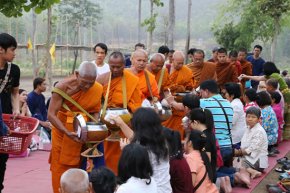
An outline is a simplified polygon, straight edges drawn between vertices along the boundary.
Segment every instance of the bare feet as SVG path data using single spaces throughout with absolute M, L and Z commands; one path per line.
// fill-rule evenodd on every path
M 230 182 L 230 178 L 227 176 L 223 177 L 221 177 L 220 180 L 220 186 L 221 190 L 225 193 L 231 193 L 232 191 L 231 183 Z
M 246 185 L 247 188 L 250 188 L 251 186 L 250 180 L 250 176 L 246 174 L 243 172 L 236 172 L 235 175 L 235 182 L 242 185 Z
M 251 168 L 247 168 L 247 171 L 250 173 L 251 179 L 254 179 L 261 176 L 262 174 L 262 173 L 258 171 Z

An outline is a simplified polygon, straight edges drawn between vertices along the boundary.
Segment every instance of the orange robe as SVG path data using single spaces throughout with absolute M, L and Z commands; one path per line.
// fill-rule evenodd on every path
M 220 88 L 223 88 L 225 83 L 232 82 L 238 82 L 238 78 L 236 69 L 234 64 L 226 62 L 227 63 L 223 63 L 225 64 L 217 63 L 216 65 L 217 83 Z
M 51 131 L 52 139 L 52 147 L 50 155 L 50 169 L 52 173 L 52 181 L 53 189 L 54 193 L 58 193 L 60 185 L 60 178 L 63 173 L 67 170 L 71 168 L 80 168 L 80 163 L 82 144 L 74 141 L 67 136 L 56 128 L 52 126 L 52 133 Z M 85 92 L 81 91 L 78 92 L 71 97 L 83 107 L 87 112 L 91 113 L 97 113 L 100 111 L 101 103 L 101 95 L 96 93 L 102 93 L 103 87 L 99 83 L 95 83 L 89 90 Z M 61 108 L 57 115 L 59 119 L 69 132 L 74 132 L 73 123 L 74 114 L 71 112 Z M 80 112 L 80 110 L 71 103 L 65 100 L 64 103 L 74 112 L 81 113 L 87 119 L 86 115 Z
M 246 74 L 244 75 L 252 76 L 252 64 L 250 62 L 246 61 L 240 61 L 241 65 L 241 74 Z M 241 83 L 244 89 L 245 86 L 245 82 L 248 80 L 243 79 L 242 78 Z
M 142 101 L 150 96 L 151 98 L 150 93 L 146 82 L 145 71 L 147 72 L 149 80 L 151 87 L 153 97 L 155 97 L 159 98 L 158 86 L 156 80 L 155 81 L 155 76 L 150 72 L 148 70 L 144 70 L 136 75 L 138 78 L 139 76 L 139 86 L 141 93 L 141 97 Z M 133 74 L 133 72 L 129 70 L 128 71 Z
M 164 94 L 163 92 L 164 88 L 166 88 L 169 84 L 169 74 L 167 69 L 165 68 L 163 68 L 160 70 L 156 73 L 155 73 L 151 71 L 150 71 L 155 77 L 156 83 L 157 81 L 157 87 L 158 85 L 161 77 L 161 73 L 163 69 L 164 71 L 163 79 L 160 81 L 162 81 L 161 84 L 160 91 L 159 89 L 160 100 L 164 98 Z
M 126 90 L 127 94 L 126 101 L 127 99 L 128 108 L 132 113 L 141 106 L 141 95 L 138 82 L 140 79 L 128 71 L 124 70 L 124 74 L 126 81 Z M 107 167 L 114 171 L 115 174 L 117 174 L 118 163 L 121 153 L 120 145 L 119 142 L 108 141 L 104 141 L 105 162 Z M 111 84 L 108 99 L 108 107 L 119 107 L 123 108 L 123 104 L 122 81 L 122 77 L 118 77 L 111 80 Z M 104 85 L 103 93 L 104 98 L 107 91 L 108 82 L 110 73 L 106 73 L 98 77 L 97 81 Z M 120 135 L 124 138 L 124 134 L 120 131 Z
M 188 67 L 184 66 L 179 70 L 174 70 L 173 73 L 169 76 L 169 80 L 170 84 L 168 87 L 171 89 L 172 95 L 176 91 L 180 92 L 181 89 L 188 89 L 192 89 L 194 84 L 193 81 L 193 76 L 192 72 Z M 185 111 L 180 111 L 173 109 L 172 114 L 172 116 L 166 121 L 162 124 L 166 127 L 179 131 L 182 139 L 184 138 L 184 130 L 181 123 L 182 123 L 182 119 L 185 115 Z
M 203 65 L 201 66 L 196 66 L 193 64 L 191 63 L 186 65 L 192 70 L 194 81 L 194 88 L 198 88 L 203 81 L 207 80 L 212 79 L 216 80 L 217 76 L 216 75 L 216 64 L 211 62 L 203 62 Z

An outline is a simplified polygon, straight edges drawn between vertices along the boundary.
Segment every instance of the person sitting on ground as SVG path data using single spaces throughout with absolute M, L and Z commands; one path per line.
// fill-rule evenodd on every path
M 256 101 L 257 94 L 255 89 L 251 88 L 248 89 L 247 88 L 244 94 L 243 99 L 245 103 L 244 110 L 245 113 L 247 109 L 253 106 L 257 106 L 258 108 L 258 106 L 255 101 Z
M 283 113 L 283 109 L 280 104 L 281 99 L 281 95 L 276 91 L 272 92 L 269 92 L 269 93 L 271 97 L 272 105 L 271 103 L 272 108 L 274 111 L 275 112 L 278 123 L 278 135 L 277 144 L 281 142 L 282 142 L 282 133 L 284 122 Z
M 185 151 L 185 158 L 189 166 L 191 171 L 192 177 L 193 192 L 200 193 L 218 193 L 218 190 L 215 184 L 213 183 L 214 179 L 210 162 L 208 157 L 205 151 L 206 137 L 206 135 L 202 132 L 198 130 L 191 130 L 190 135 L 186 136 L 184 147 Z
M 258 107 L 250 107 L 246 112 L 246 116 L 247 128 L 242 138 L 241 143 L 241 149 L 235 149 L 235 156 L 243 156 L 242 164 L 250 174 L 252 179 L 260 176 L 264 169 L 268 167 L 268 156 L 267 158 L 268 150 L 267 152 L 268 146 L 268 141 L 266 132 L 260 124 L 261 112 Z
M 20 115 L 23 116 L 31 117 L 31 113 L 27 104 L 27 91 L 23 89 L 19 89 L 19 103 Z
M 268 92 L 266 91 L 262 91 L 257 94 L 257 99 L 256 101 L 260 108 L 261 108 L 262 120 L 262 126 L 265 130 L 267 134 L 268 142 L 268 146 L 269 156 L 275 156 L 274 150 L 273 146 L 277 143 L 278 133 L 278 122 L 275 113 L 272 108 L 271 105 L 272 103 L 271 98 Z
M 169 148 L 170 164 L 170 180 L 172 188 L 172 192 L 174 193 L 178 193 L 191 192 L 193 187 L 192 186 L 192 181 L 190 169 L 187 162 L 184 157 L 182 148 L 181 139 L 179 132 L 165 128 L 164 129 L 164 134 Z
M 147 193 L 157 193 L 157 185 L 153 177 L 153 170 L 149 159 L 149 155 L 145 147 L 137 143 L 133 143 L 126 145 L 123 149 L 122 154 L 119 161 L 118 168 L 118 177 L 121 184 L 117 189 L 116 193 L 126 193 L 130 192 Z
M 83 170 L 74 168 L 72 168 L 63 173 L 60 180 L 60 193 L 90 193 L 92 192 L 90 187 L 88 174 Z
M 109 169 L 105 167 L 102 166 L 95 169 L 94 168 L 90 174 L 90 181 L 92 186 L 93 192 L 94 193 L 114 193 L 117 185 L 116 182 L 116 178 L 114 173 Z
M 224 99 L 225 98 L 230 102 L 234 111 L 232 122 L 233 125 L 231 129 L 233 147 L 239 149 L 241 141 L 241 139 L 246 129 L 246 125 L 244 108 L 243 104 L 240 99 L 241 95 L 241 89 L 240 84 L 234 83 L 226 83 L 224 88 L 222 91 Z

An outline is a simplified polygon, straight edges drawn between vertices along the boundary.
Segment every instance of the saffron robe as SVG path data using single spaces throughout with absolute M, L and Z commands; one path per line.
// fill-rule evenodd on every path
M 216 66 L 217 79 L 217 83 L 219 87 L 219 88 L 223 88 L 225 83 L 232 82 L 238 82 L 237 76 L 237 72 L 235 67 L 234 64 L 226 62 L 227 63 L 220 64 L 222 63 L 217 63 Z
M 54 193 L 58 193 L 60 185 L 60 178 L 63 173 L 67 170 L 71 168 L 79 168 L 80 166 L 81 151 L 83 144 L 74 141 L 67 136 L 56 128 L 52 126 L 52 133 L 51 131 L 52 139 L 52 147 L 49 160 L 50 164 L 50 169 L 52 173 L 52 181 L 53 189 Z M 85 92 L 80 90 L 71 97 L 90 114 L 99 112 L 101 107 L 101 96 L 103 95 L 97 93 L 102 93 L 103 87 L 99 83 L 95 83 L 89 90 Z M 59 119 L 69 132 L 74 132 L 73 123 L 74 113 L 61 108 L 57 115 Z M 88 120 L 85 114 L 81 113 L 79 109 L 72 104 L 68 101 L 64 100 L 64 102 L 70 109 L 72 111 L 76 113 L 80 113 Z

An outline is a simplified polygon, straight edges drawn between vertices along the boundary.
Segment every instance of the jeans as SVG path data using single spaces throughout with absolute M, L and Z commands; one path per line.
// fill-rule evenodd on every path
M 233 148 L 230 146 L 226 147 L 220 147 L 220 150 L 221 154 L 224 164 L 224 166 L 229 167 L 231 167 L 233 164 Z
M 222 177 L 229 176 L 232 187 L 234 184 L 234 174 L 236 173 L 236 169 L 233 167 L 223 167 L 225 166 L 221 167 L 217 170 L 216 175 L 217 173 L 217 178 Z

